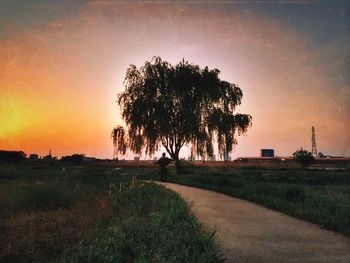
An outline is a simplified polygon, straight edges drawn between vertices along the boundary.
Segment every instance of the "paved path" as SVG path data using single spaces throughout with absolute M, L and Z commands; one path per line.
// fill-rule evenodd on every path
M 187 201 L 192 204 L 192 210 L 202 224 L 211 231 L 214 227 L 217 231 L 217 237 L 220 243 L 224 256 L 228 262 L 257 263 L 271 262 L 282 263 L 286 262 L 305 263 L 334 263 L 338 262 L 345 263 L 350 263 L 350 238 L 333 232 L 325 230 L 314 224 L 282 214 L 253 203 L 214 192 L 170 183 L 161 183 L 165 186 L 177 192 Z

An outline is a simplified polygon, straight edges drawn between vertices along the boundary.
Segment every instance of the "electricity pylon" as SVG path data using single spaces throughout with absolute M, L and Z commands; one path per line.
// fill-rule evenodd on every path
M 312 139 L 311 137 L 312 145 L 312 155 L 315 157 L 317 157 L 317 149 L 316 144 L 315 129 L 313 125 L 312 128 Z

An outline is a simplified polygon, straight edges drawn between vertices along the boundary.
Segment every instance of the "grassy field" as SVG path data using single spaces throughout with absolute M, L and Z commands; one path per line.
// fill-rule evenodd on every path
M 217 245 L 213 238 L 212 234 L 203 232 L 197 221 L 190 213 L 184 201 L 171 191 L 157 185 L 132 181 L 133 176 L 142 179 L 159 179 L 158 168 L 124 167 L 125 168 L 68 166 L 57 163 L 53 165 L 42 165 L 0 166 L 0 262 L 220 262 L 217 251 Z M 185 165 L 186 175 L 177 176 L 173 167 L 169 172 L 169 181 L 212 190 L 249 200 L 282 212 L 314 222 L 325 228 L 335 230 L 350 236 L 350 171 L 314 171 L 299 169 L 279 169 L 248 167 L 239 169 L 219 167 L 199 167 Z
M 221 262 L 218 256 L 216 243 L 213 238 L 213 233 L 206 233 L 201 230 L 201 226 L 189 212 L 189 208 L 179 196 L 161 186 L 139 182 L 132 180 L 132 174 L 140 174 L 140 170 L 130 168 L 126 171 L 110 168 L 102 168 L 54 165 L 31 165 L 26 164 L 19 166 L 0 166 L 0 262 Z
M 180 176 L 176 175 L 174 170 L 169 171 L 168 181 L 181 184 L 212 190 L 236 197 L 252 201 L 281 212 L 313 222 L 324 228 L 337 231 L 350 237 L 350 174 L 349 170 L 330 171 L 320 170 L 294 169 L 276 169 L 257 167 L 248 167 L 237 169 L 231 168 L 209 167 L 197 167 L 190 165 L 185 165 L 185 170 L 187 174 Z M 143 178 L 158 179 L 155 169 L 145 174 Z

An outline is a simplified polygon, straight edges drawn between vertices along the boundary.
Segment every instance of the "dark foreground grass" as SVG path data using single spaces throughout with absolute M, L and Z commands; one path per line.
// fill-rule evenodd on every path
M 131 176 L 121 175 L 120 171 L 110 168 L 43 166 L 21 165 L 23 166 L 0 166 L 0 262 L 221 262 L 217 253 L 217 246 L 212 234 L 203 232 L 200 225 L 190 212 L 184 201 L 176 194 L 160 186 L 153 184 L 140 183 L 131 180 Z
M 134 186 L 128 186 L 120 191 L 120 186 L 112 186 L 110 191 L 112 199 L 112 208 L 115 214 L 119 215 L 113 221 L 105 231 L 99 233 L 95 239 L 88 245 L 77 250 L 63 262 L 76 262 L 218 262 L 214 243 L 211 235 L 202 232 L 200 226 L 194 217 L 190 214 L 187 206 L 178 195 L 164 188 L 154 184 L 137 184 Z
M 317 171 L 298 169 L 280 169 L 282 170 L 253 169 L 227 169 L 195 167 L 189 165 L 185 168 L 188 174 L 177 176 L 173 170 L 169 172 L 169 181 L 185 185 L 212 190 L 255 202 L 278 211 L 316 223 L 327 229 L 334 230 L 350 236 L 350 175 L 349 171 Z M 145 177 L 157 179 L 153 174 L 146 174 Z

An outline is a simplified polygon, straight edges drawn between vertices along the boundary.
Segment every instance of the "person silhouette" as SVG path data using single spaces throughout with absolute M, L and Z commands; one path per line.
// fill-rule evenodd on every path
M 159 165 L 161 169 L 160 174 L 160 178 L 162 182 L 166 182 L 167 178 L 167 171 L 166 166 L 170 164 L 173 160 L 169 158 L 166 157 L 166 153 L 163 153 L 161 158 L 155 163 L 158 165 Z

